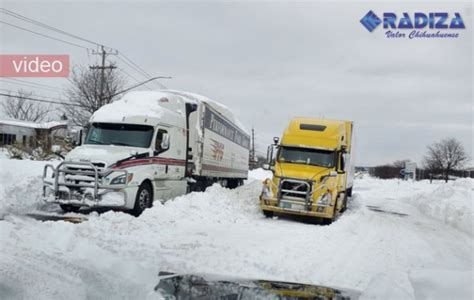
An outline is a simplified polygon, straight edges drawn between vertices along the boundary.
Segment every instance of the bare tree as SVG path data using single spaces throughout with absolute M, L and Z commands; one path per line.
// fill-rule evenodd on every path
M 27 99 L 33 96 L 33 92 L 27 92 L 21 89 L 19 89 L 16 96 L 5 96 L 6 100 L 1 102 L 1 106 L 8 117 L 19 120 L 25 121 L 36 122 L 40 122 L 44 121 L 47 117 L 50 109 L 49 106 Z
M 450 172 L 455 169 L 460 168 L 469 160 L 468 156 L 464 149 L 463 145 L 455 138 L 445 138 L 438 142 L 434 143 L 428 147 L 428 151 L 424 158 L 424 162 L 425 168 L 431 171 L 440 171 L 444 176 L 446 182 L 448 181 L 448 177 Z
M 117 72 L 115 68 L 109 68 L 104 70 L 104 81 L 102 86 L 102 70 L 92 69 L 82 67 L 77 70 L 72 72 L 72 78 L 69 80 L 71 84 L 66 92 L 66 96 L 70 103 L 75 105 L 65 105 L 64 108 L 68 117 L 75 125 L 86 126 L 91 115 L 102 106 L 111 102 L 116 98 L 113 95 L 123 89 L 125 81 L 121 75 Z
M 404 160 L 400 160 L 394 161 L 392 165 L 397 168 L 402 169 L 404 169 L 406 165 L 406 163 L 410 161 L 409 159 L 402 159 Z

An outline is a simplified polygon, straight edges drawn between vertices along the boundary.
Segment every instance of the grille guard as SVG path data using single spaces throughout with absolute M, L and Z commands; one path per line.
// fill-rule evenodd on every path
M 81 188 L 93 188 L 94 192 L 93 196 L 96 201 L 99 201 L 99 190 L 119 190 L 125 188 L 129 184 L 121 184 L 107 185 L 102 183 L 100 179 L 101 179 L 113 173 L 123 173 L 127 179 L 128 177 L 128 171 L 124 169 L 109 169 L 99 170 L 92 162 L 62 162 L 55 167 L 51 164 L 45 165 L 43 171 L 43 198 L 46 198 L 46 190 L 48 187 L 53 189 L 55 198 L 58 198 L 61 187 L 65 187 L 69 190 L 70 187 Z M 88 176 L 92 178 L 91 183 L 72 183 L 62 182 L 59 180 L 60 174 L 78 176 Z M 67 169 L 66 166 L 74 166 L 76 167 L 81 166 L 86 167 L 91 170 L 79 170 Z M 48 169 L 51 169 L 53 176 L 48 178 Z M 49 179 L 54 179 L 51 181 L 47 180 Z M 71 195 L 70 191 L 68 195 Z
M 280 206 L 280 201 L 281 201 L 283 197 L 282 193 L 288 193 L 304 195 L 304 199 L 303 198 L 297 199 L 297 197 L 293 197 L 296 199 L 287 199 L 289 200 L 300 201 L 300 203 L 303 199 L 304 203 L 304 206 L 306 211 L 310 210 L 312 205 L 311 198 L 313 192 L 312 190 L 313 186 L 312 182 L 299 179 L 292 178 L 282 177 L 280 181 L 278 186 L 277 201 L 277 205 Z M 299 191 L 286 189 L 283 189 L 283 184 L 287 182 L 304 184 L 307 187 L 306 192 Z

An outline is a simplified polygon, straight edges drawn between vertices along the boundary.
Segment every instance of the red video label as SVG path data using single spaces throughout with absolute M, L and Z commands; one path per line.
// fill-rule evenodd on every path
M 0 77 L 69 77 L 69 55 L 32 55 L 0 55 Z

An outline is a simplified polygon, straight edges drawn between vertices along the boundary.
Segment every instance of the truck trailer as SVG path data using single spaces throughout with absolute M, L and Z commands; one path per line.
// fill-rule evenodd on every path
M 296 118 L 291 120 L 280 141 L 278 137 L 274 137 L 274 143 L 268 147 L 266 168 L 273 172 L 273 178 L 265 179 L 260 199 L 260 206 L 265 216 L 269 217 L 276 213 L 283 215 L 297 215 L 318 218 L 327 223 L 331 223 L 335 217 L 346 209 L 348 198 L 352 193 L 354 170 L 354 130 L 352 121 L 346 121 L 306 118 Z
M 163 90 L 158 92 L 130 92 L 120 99 L 102 107 L 91 116 L 88 131 L 84 143 L 67 154 L 64 160 L 56 166 L 49 164 L 45 166 L 43 174 L 43 195 L 45 201 L 59 204 L 64 211 L 77 211 L 82 207 L 109 207 L 130 211 L 137 216 L 146 208 L 152 206 L 154 200 L 165 201 L 192 191 L 202 191 L 212 184 L 217 182 L 228 188 L 234 188 L 242 184 L 247 177 L 250 138 L 245 129 L 226 107 L 201 95 L 173 90 Z

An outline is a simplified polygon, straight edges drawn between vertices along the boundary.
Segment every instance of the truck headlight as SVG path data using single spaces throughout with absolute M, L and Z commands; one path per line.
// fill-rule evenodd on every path
M 331 200 L 331 196 L 330 193 L 326 192 L 318 199 L 317 204 L 321 206 L 329 206 Z
M 110 184 L 112 185 L 119 184 L 128 184 L 133 178 L 133 174 L 131 173 L 127 174 L 129 175 L 125 174 L 121 175 L 113 179 Z
M 263 196 L 267 198 L 273 198 L 273 193 L 271 187 L 270 179 L 267 179 L 263 182 L 262 195 Z

